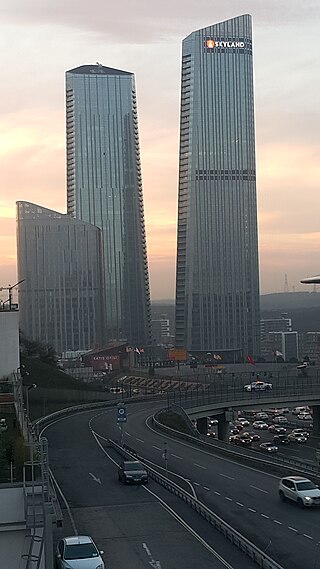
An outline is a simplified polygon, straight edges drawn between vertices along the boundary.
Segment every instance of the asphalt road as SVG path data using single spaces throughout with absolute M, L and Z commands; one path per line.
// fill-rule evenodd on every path
M 196 569 L 207 567 L 214 569 L 253 569 L 255 565 L 198 515 L 180 500 L 150 480 L 148 486 L 125 486 L 118 482 L 116 465 L 120 457 L 108 446 L 106 438 L 119 434 L 116 424 L 116 411 L 110 409 L 104 412 L 98 411 L 87 412 L 58 421 L 42 433 L 49 439 L 50 466 L 70 509 L 71 518 L 66 514 L 66 523 L 63 529 L 56 532 L 56 541 L 63 535 L 79 533 L 92 535 L 103 554 L 107 569 L 118 569 L 122 567 L 141 569 Z M 130 424 L 134 421 L 138 430 L 143 427 L 145 415 L 150 413 L 145 403 L 130 406 Z M 130 436 L 129 431 L 125 436 L 129 442 Z M 160 452 L 155 449 L 157 460 Z M 152 432 L 146 431 L 152 439 Z M 100 434 L 94 436 L 93 430 Z
M 124 441 L 153 463 L 164 467 L 162 456 L 165 441 L 167 441 L 169 452 L 169 470 L 191 481 L 200 500 L 234 527 L 274 558 L 286 569 L 314 569 L 315 558 L 320 554 L 318 545 L 320 536 L 319 531 L 320 511 L 316 509 L 300 511 L 293 503 L 281 503 L 278 496 L 278 478 L 267 473 L 262 473 L 253 469 L 213 455 L 188 443 L 165 437 L 154 430 L 148 418 L 152 411 L 142 404 L 131 406 Z M 117 437 L 117 431 L 109 413 L 98 417 L 92 422 L 94 430 L 102 435 L 107 432 Z

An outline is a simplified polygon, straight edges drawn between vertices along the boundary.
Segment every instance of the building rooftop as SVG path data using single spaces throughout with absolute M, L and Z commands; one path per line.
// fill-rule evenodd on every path
M 67 71 L 67 73 L 78 74 L 94 74 L 101 75 L 99 74 L 108 75 L 132 75 L 132 73 L 130 72 L 112 68 L 104 66 L 97 62 L 96 64 L 84 65 L 78 67 Z

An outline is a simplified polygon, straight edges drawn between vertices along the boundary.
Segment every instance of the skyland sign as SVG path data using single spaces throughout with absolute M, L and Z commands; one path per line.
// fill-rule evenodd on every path
M 243 49 L 245 47 L 245 43 L 242 41 L 229 41 L 219 40 L 207 39 L 206 41 L 206 45 L 207 49 L 222 48 L 239 48 Z

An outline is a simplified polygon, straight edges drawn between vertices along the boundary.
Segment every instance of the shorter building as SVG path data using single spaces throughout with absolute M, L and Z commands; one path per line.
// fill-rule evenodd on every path
M 172 338 L 170 331 L 170 323 L 167 315 L 163 314 L 159 319 L 155 319 L 151 320 L 152 338 L 152 343 L 158 345 L 164 344 L 168 344 L 168 343 Z
M 269 332 L 266 336 L 263 355 L 267 361 L 272 361 L 277 356 L 281 356 L 285 362 L 289 362 L 294 359 L 294 360 L 298 360 L 299 355 L 299 351 L 298 332 L 294 331 L 289 332 Z
M 91 350 L 82 356 L 82 361 L 86 367 L 91 367 L 94 372 L 109 372 L 129 368 L 129 354 L 132 352 L 128 352 L 126 343 L 116 342 L 112 342 L 105 346 Z
M 280 333 L 292 332 L 292 322 L 291 318 L 289 318 L 287 313 L 282 313 L 279 318 L 260 319 L 260 342 L 261 356 L 269 361 L 275 351 L 278 351 L 282 353 L 282 338 Z M 279 336 L 273 335 L 279 333 Z
M 310 358 L 310 361 L 315 362 L 316 365 L 320 365 L 320 332 L 299 332 L 299 359 L 301 360 L 306 357 Z
M 15 372 L 16 372 L 20 365 L 19 344 L 19 313 L 15 310 L 0 310 L 0 379 L 9 376 Z

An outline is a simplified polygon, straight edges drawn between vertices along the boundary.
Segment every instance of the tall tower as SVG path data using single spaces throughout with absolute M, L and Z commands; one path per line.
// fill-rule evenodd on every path
M 133 73 L 105 67 L 97 64 L 81 66 L 66 72 L 67 181 L 67 210 L 70 215 L 95 225 L 102 230 L 103 242 L 106 340 L 126 340 L 136 347 L 150 343 L 150 300 L 141 174 L 135 83 Z
M 251 16 L 243 15 L 230 20 L 195 31 L 183 40 L 182 55 L 178 221 L 176 281 L 176 345 L 192 350 L 203 350 L 234 353 L 242 356 L 259 353 L 259 290 L 254 109 Z

